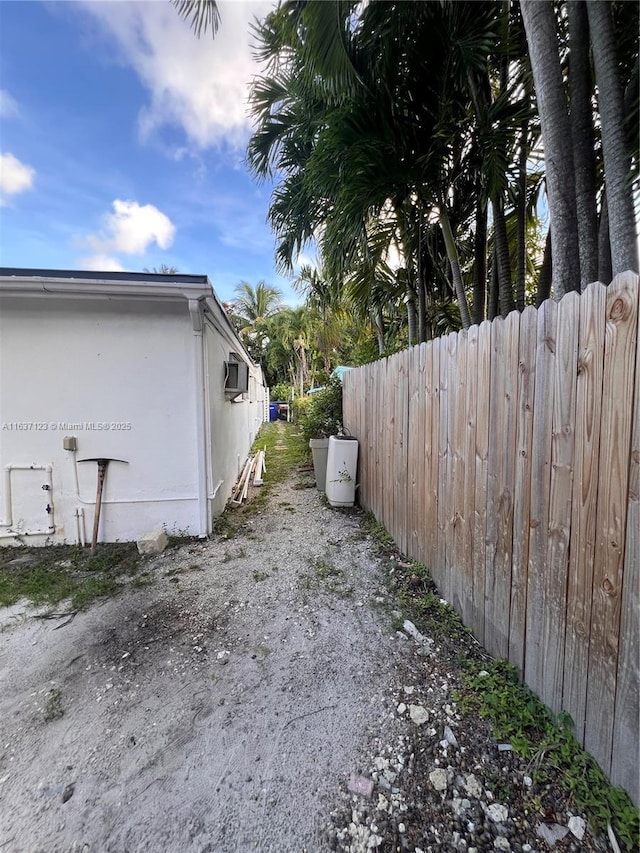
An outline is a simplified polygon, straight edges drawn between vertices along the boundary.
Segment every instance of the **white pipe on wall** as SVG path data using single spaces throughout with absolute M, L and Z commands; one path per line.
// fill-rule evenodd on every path
M 196 435 L 198 496 L 199 512 L 199 537 L 206 537 L 209 532 L 208 516 L 206 439 L 205 441 L 206 424 L 205 401 L 206 397 L 205 384 L 205 371 L 204 323 L 201 304 L 198 300 L 190 299 L 188 304 L 194 333 L 193 355 L 194 359 L 195 377 Z
M 36 470 L 45 472 L 45 483 L 49 497 L 48 503 L 51 509 L 49 527 L 44 530 L 22 530 L 19 534 L 8 532 L 0 534 L 4 538 L 15 537 L 15 535 L 34 535 L 49 534 L 55 532 L 53 502 L 52 465 L 20 464 L 7 464 L 4 468 L 3 476 L 4 482 L 4 516 L 0 522 L 0 527 L 11 527 L 13 522 L 12 501 L 11 472 L 15 470 Z

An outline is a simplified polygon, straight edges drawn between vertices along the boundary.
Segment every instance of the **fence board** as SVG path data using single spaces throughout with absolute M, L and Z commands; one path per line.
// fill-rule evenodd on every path
M 437 573 L 436 583 L 442 596 L 449 602 L 449 581 L 447 567 L 446 540 L 448 513 L 448 502 L 449 490 L 448 485 L 449 469 L 448 416 L 448 337 L 438 339 L 439 359 L 439 391 L 438 458 L 438 484 L 436 496 L 437 514 L 437 552 L 435 569 Z
M 427 403 L 429 407 L 426 424 L 429 436 L 427 452 L 426 488 L 425 499 L 425 516 L 424 523 L 427 527 L 426 560 L 427 565 L 436 583 L 437 561 L 437 491 L 439 479 L 438 474 L 438 436 L 439 414 L 439 342 L 435 339 L 429 347 L 425 355 L 425 374 L 429 384 L 427 388 Z
M 543 656 L 545 660 L 541 697 L 554 713 L 561 711 L 564 662 L 564 642 L 566 619 L 566 595 L 572 495 L 577 353 L 578 349 L 579 295 L 572 291 L 558 304 L 556 346 L 553 381 L 553 403 L 551 453 L 551 471 L 549 501 L 547 552 L 544 582 Z
M 621 608 L 621 592 L 628 490 L 629 462 L 638 312 L 637 308 L 638 290 L 632 286 L 631 278 L 624 274 L 616 277 L 609 287 L 607 298 L 604 369 L 597 516 L 597 534 L 594 567 L 594 592 L 587 692 L 585 746 L 596 758 L 606 772 L 610 770 Z
M 547 299 L 538 310 L 536 349 L 535 401 L 532 443 L 532 465 L 529 555 L 527 578 L 527 607 L 525 649 L 525 681 L 538 695 L 542 693 L 545 661 L 543 651 L 544 597 L 548 528 L 551 450 L 553 383 L 556 343 L 557 317 L 557 303 Z
M 406 350 L 398 355 L 397 373 L 398 379 L 396 403 L 397 411 L 397 425 L 394 449 L 395 498 L 394 511 L 394 525 L 396 532 L 396 540 L 402 552 L 406 554 L 408 550 L 408 528 L 406 522 L 407 517 L 408 475 L 407 435 L 408 427 L 408 373 L 409 351 Z
M 478 350 L 476 379 L 478 387 L 476 426 L 475 470 L 475 503 L 473 545 L 474 554 L 473 567 L 473 622 L 470 626 L 479 642 L 485 643 L 485 583 L 486 533 L 489 441 L 490 403 L 489 394 L 491 371 L 491 323 L 485 321 L 478 327 Z
M 516 445 L 513 526 L 513 543 L 510 616 L 509 629 L 509 659 L 516 667 L 522 677 L 524 666 L 524 649 L 526 622 L 527 578 L 529 543 L 530 491 L 533 425 L 537 313 L 533 306 L 528 306 L 520 317 L 516 422 Z
M 580 299 L 579 345 L 576 385 L 575 447 L 569 570 L 568 574 L 563 697 L 562 705 L 572 718 L 577 739 L 581 742 L 584 735 L 585 713 L 595 541 L 600 423 L 601 414 L 606 294 L 606 287 L 595 282 L 585 289 Z
M 463 508 L 463 523 L 462 527 L 463 545 L 462 561 L 458 566 L 463 592 L 461 613 L 463 622 L 470 627 L 473 622 L 473 565 L 474 543 L 475 497 L 476 431 L 476 425 L 478 401 L 477 367 L 479 326 L 472 326 L 468 331 L 466 345 L 467 349 L 465 402 L 464 441 L 465 474 Z
M 452 465 L 450 489 L 452 500 L 450 508 L 451 528 L 450 540 L 452 544 L 450 569 L 451 579 L 451 603 L 460 614 L 463 610 L 463 602 L 467 593 L 464 587 L 462 567 L 464 563 L 465 535 L 464 510 L 465 505 L 466 397 L 467 371 L 467 333 L 461 330 L 456 337 L 456 357 L 452 358 L 449 371 L 451 395 L 455 402 L 450 410 L 453 418 L 450 422 L 451 457 Z
M 618 665 L 611 775 L 612 783 L 623 786 L 637 804 L 640 800 L 640 775 L 638 771 L 638 750 L 631 747 L 638 739 L 638 722 L 640 718 L 640 594 L 640 361 L 640 334 L 637 334 L 634 403 L 629 474 L 629 487 L 620 637 L 620 651 Z

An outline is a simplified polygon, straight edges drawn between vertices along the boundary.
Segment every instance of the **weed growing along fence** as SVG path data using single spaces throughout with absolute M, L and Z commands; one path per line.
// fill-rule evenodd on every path
M 597 283 L 563 298 L 435 340 L 347 373 L 344 378 L 344 422 L 349 432 L 360 440 L 359 500 L 385 526 L 405 553 L 428 566 L 441 592 L 491 654 L 508 659 L 553 712 L 566 711 L 574 721 L 576 738 L 593 754 L 614 783 L 623 786 L 638 804 L 639 637 L 638 590 L 640 579 L 640 361 L 638 344 L 639 276 L 625 272 L 607 287 Z

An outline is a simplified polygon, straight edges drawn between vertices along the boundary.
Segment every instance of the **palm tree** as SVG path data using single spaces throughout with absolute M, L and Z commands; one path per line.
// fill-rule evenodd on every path
M 232 301 L 232 319 L 235 323 L 242 339 L 254 359 L 261 361 L 263 345 L 266 334 L 266 322 L 280 307 L 282 303 L 282 293 L 278 288 L 269 286 L 262 280 L 254 287 L 244 280 L 235 287 L 236 298 Z
M 146 273 L 152 273 L 164 275 L 174 275 L 179 272 L 177 268 L 173 266 L 169 266 L 163 263 L 158 267 L 153 267 L 150 269 L 145 267 L 143 270 Z

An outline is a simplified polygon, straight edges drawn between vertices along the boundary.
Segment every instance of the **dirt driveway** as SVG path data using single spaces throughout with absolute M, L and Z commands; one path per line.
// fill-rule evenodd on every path
M 276 487 L 265 511 L 251 517 L 243 536 L 227 541 L 221 538 L 172 550 L 154 561 L 155 582 L 79 613 L 70 623 L 5 616 L 0 635 L 0 851 L 154 851 L 318 851 L 326 848 L 324 836 L 329 810 L 351 774 L 360 772 L 360 749 L 388 710 L 394 642 L 377 560 L 360 530 L 360 517 L 328 509 L 304 473 Z

